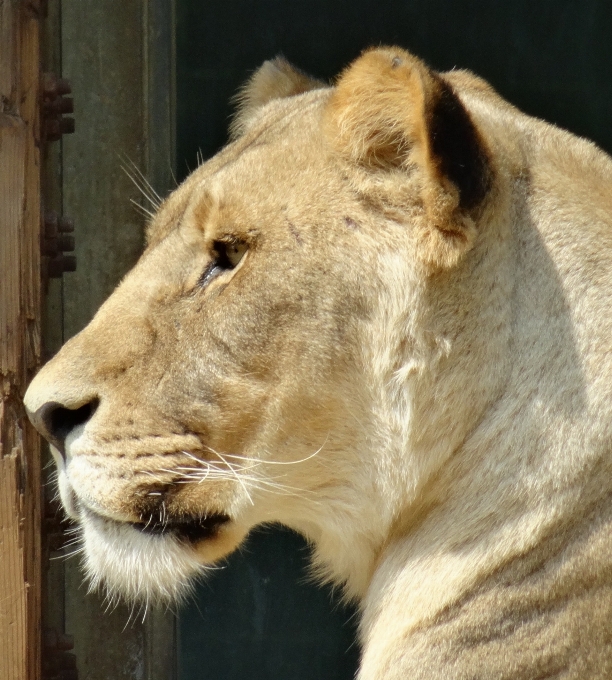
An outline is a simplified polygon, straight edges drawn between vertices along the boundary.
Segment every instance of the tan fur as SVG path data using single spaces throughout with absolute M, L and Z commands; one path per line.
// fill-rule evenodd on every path
M 83 526 L 87 568 L 93 580 L 129 597 L 179 596 L 193 574 L 237 547 L 254 525 L 278 521 L 303 533 L 313 544 L 315 569 L 360 603 L 363 653 L 359 680 L 609 678 L 612 670 L 612 161 L 594 145 L 518 112 L 482 81 L 464 71 L 438 75 L 401 49 L 384 48 L 367 52 L 341 76 L 336 86 L 297 94 L 286 87 L 286 72 L 250 82 L 238 139 L 195 172 L 163 205 L 151 225 L 146 253 L 83 332 L 71 340 L 38 375 L 25 398 L 33 421 L 46 432 L 40 408 L 51 401 L 73 410 L 97 400 L 96 411 L 67 435 L 65 460 L 57 454 L 64 506 Z M 151 535 L 136 528 L 161 515 L 173 522 L 223 512 L 231 519 L 205 540 L 187 541 L 172 532 Z M 247 252 L 236 266 L 203 280 L 226 241 Z M 467 133 L 462 146 L 448 124 Z M 463 167 L 465 154 L 474 161 L 472 175 Z
M 294 67 L 281 57 L 276 58 L 265 62 L 239 92 L 234 100 L 240 105 L 230 127 L 231 138 L 235 138 L 242 134 L 264 105 L 275 99 L 297 95 L 311 90 L 325 87 L 325 83 L 311 77 Z

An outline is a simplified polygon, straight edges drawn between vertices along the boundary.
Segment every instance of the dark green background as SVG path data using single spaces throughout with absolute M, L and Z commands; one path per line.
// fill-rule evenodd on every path
M 612 148 L 612 4 L 609 0 L 418 0 L 406 1 L 376 0 L 178 0 L 177 46 L 178 50 L 178 149 L 179 171 L 186 174 L 186 163 L 195 168 L 197 148 L 208 158 L 224 143 L 231 107 L 228 102 L 238 87 L 261 62 L 280 53 L 317 77 L 332 78 L 368 45 L 393 43 L 406 47 L 438 69 L 469 68 L 487 79 L 501 94 L 530 114 L 537 115 L 596 141 L 610 152 Z
M 325 79 L 332 78 L 369 44 L 398 44 L 416 53 L 438 69 L 469 68 L 485 78 L 504 96 L 524 110 L 595 140 L 608 151 L 612 150 L 612 2 L 608 0 L 415 0 L 402 2 L 389 0 L 177 0 L 177 107 L 178 121 L 177 152 L 180 178 L 197 165 L 197 151 L 210 158 L 225 142 L 231 108 L 229 101 L 238 87 L 261 62 L 280 53 L 309 73 Z M 253 537 L 246 550 L 231 557 L 227 565 L 198 590 L 196 602 L 183 611 L 180 618 L 180 680 L 339 680 L 351 678 L 357 665 L 358 648 L 351 644 L 355 621 L 345 625 L 352 612 L 337 605 L 332 609 L 330 593 L 305 584 L 306 547 L 296 535 L 268 530 Z
M 308 572 L 308 550 L 300 536 L 285 530 L 263 528 L 253 534 L 243 549 L 231 556 L 224 566 L 201 584 L 195 600 L 181 612 L 179 619 L 179 680 L 339 680 L 352 678 L 357 667 L 359 650 L 355 640 L 356 614 L 338 602 L 332 603 L 331 589 L 314 586 Z

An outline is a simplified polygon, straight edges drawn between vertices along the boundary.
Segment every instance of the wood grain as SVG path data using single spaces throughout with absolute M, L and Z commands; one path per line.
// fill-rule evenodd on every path
M 22 403 L 23 394 L 40 361 L 40 206 L 39 35 L 40 5 L 34 1 L 0 0 L 0 387 L 2 399 L 0 403 L 0 679 L 5 680 L 40 680 L 40 602 L 41 568 L 40 533 L 41 528 L 40 447 L 39 439 L 27 420 Z

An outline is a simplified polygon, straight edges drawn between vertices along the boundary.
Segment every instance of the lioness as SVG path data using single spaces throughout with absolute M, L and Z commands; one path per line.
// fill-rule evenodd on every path
M 195 575 L 236 548 L 255 525 L 276 521 L 300 531 L 313 545 L 315 569 L 361 604 L 362 679 L 612 678 L 612 161 L 592 144 L 517 111 L 481 80 L 467 72 L 437 73 L 400 48 L 368 50 L 342 73 L 332 88 L 277 60 L 265 63 L 244 88 L 230 145 L 198 169 L 165 201 L 150 224 L 145 254 L 83 332 L 73 338 L 33 381 L 24 400 L 32 421 L 55 448 L 63 506 L 82 528 L 88 576 L 129 598 L 177 597 Z

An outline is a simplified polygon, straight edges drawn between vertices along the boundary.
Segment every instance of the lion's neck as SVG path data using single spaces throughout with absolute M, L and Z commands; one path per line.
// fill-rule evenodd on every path
M 399 541 L 386 551 L 363 604 L 362 634 L 364 657 L 359 680 L 378 680 L 380 668 L 387 668 L 393 650 L 402 649 L 402 659 L 394 658 L 396 674 L 385 678 L 425 677 L 430 678 L 466 677 L 478 667 L 479 677 L 511 677 L 515 680 L 527 680 L 535 677 L 606 678 L 612 669 L 612 617 L 612 595 L 608 581 L 612 563 L 609 538 L 612 527 L 612 495 L 608 494 L 563 518 L 558 515 L 556 522 L 544 523 L 541 517 L 524 513 L 519 526 L 505 528 L 505 537 L 488 532 L 471 544 L 438 546 L 438 550 L 425 549 L 425 537 Z
M 355 502 L 345 503 L 335 498 L 334 502 L 327 504 L 324 511 L 319 510 L 316 514 L 309 509 L 297 509 L 293 512 L 284 513 L 282 523 L 305 536 L 313 548 L 312 563 L 314 572 L 321 581 L 328 582 L 340 587 L 343 596 L 348 600 L 359 602 L 364 598 L 370 585 L 386 534 L 380 522 L 376 522 L 376 513 L 364 503 L 359 508 Z

